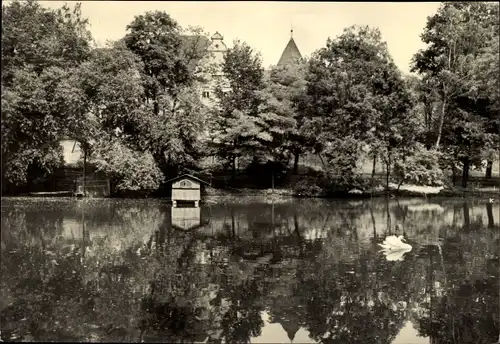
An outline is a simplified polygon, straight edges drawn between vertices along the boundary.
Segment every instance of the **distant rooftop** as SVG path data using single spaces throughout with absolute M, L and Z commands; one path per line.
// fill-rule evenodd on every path
M 293 30 L 291 30 L 291 37 L 281 56 L 277 65 L 280 66 L 297 63 L 297 61 L 301 59 L 303 57 L 302 56 L 293 38 Z

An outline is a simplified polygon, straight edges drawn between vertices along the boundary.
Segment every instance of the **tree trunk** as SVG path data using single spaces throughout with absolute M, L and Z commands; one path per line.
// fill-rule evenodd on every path
M 404 179 L 406 178 L 402 178 L 400 182 L 398 183 L 397 192 L 399 192 L 402 185 L 406 180 Z
M 452 174 L 452 182 L 453 186 L 456 186 L 456 168 L 454 163 L 451 164 Z
M 446 110 L 446 99 L 445 101 L 446 96 L 446 92 L 445 91 L 444 97 L 441 108 L 439 123 L 438 131 L 437 136 L 435 147 L 436 150 L 440 149 L 439 148 L 440 143 L 442 134 L 443 127 L 445 114 Z
M 294 161 L 293 170 L 293 174 L 298 174 L 298 170 L 299 158 L 300 156 L 298 152 L 295 152 L 294 155 Z
M 162 172 L 163 173 L 167 176 L 165 177 L 170 177 L 170 175 L 166 173 L 166 167 L 168 164 L 168 162 L 163 151 L 159 153 L 155 153 L 154 152 L 153 157 L 157 165 Z
M 322 164 L 324 169 L 326 170 L 326 165 L 320 153 L 318 153 L 318 156 Z
M 389 146 L 388 149 L 388 155 L 386 161 L 386 190 L 389 190 L 390 171 L 391 165 L 391 150 Z
M 389 184 L 390 174 L 389 166 L 386 166 L 386 189 L 388 192 L 389 188 Z
M 318 153 L 318 156 L 322 164 L 322 165 L 328 179 L 330 176 L 330 172 L 325 163 L 320 153 Z
M 375 153 L 373 156 L 372 170 L 371 175 L 371 186 L 373 189 L 375 175 L 376 173 L 376 164 L 377 156 Z
M 231 165 L 232 163 L 232 176 L 231 174 L 232 181 L 233 183 L 236 179 L 236 157 L 233 157 L 232 160 Z
M 83 192 L 84 198 L 87 194 L 86 189 L 86 174 L 87 156 L 87 149 L 84 149 L 83 166 Z
M 428 150 L 430 150 L 433 145 L 432 142 L 431 138 L 432 124 L 432 116 L 434 111 L 434 107 L 431 100 L 426 98 L 424 99 L 425 107 L 425 126 L 426 132 L 425 141 L 425 145 Z
M 443 95 L 440 114 L 438 132 L 435 148 L 437 150 L 439 149 L 439 145 L 441 140 L 442 132 L 446 110 L 447 103 L 448 93 L 447 85 L 443 82 L 442 89 L 443 87 Z M 452 52 L 450 47 L 448 47 L 448 70 L 450 70 L 451 72 L 452 66 Z M 455 44 L 456 42 L 457 41 L 452 42 Z M 450 28 L 451 30 L 451 25 Z M 448 44 L 450 43 L 449 41 Z
M 467 188 L 468 179 L 469 175 L 470 163 L 470 159 L 468 158 L 464 158 L 463 161 L 462 181 L 462 186 L 463 188 Z
M 493 162 L 492 160 L 488 160 L 487 163 L 485 175 L 485 178 L 492 178 L 492 172 Z
M 154 115 L 157 116 L 159 115 L 159 110 L 160 110 L 159 106 L 158 97 L 158 92 L 155 88 L 152 92 L 153 92 L 152 97 L 153 107 Z
M 274 189 L 275 179 L 274 166 L 273 164 L 272 173 L 271 184 L 272 188 L 272 192 L 274 195 Z

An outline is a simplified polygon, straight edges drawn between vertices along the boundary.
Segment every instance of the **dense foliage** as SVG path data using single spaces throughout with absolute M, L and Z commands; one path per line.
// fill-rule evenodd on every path
M 59 162 L 59 147 L 58 142 L 69 119 L 71 109 L 68 106 L 72 99 L 66 99 L 62 93 L 65 81 L 71 76 L 69 71 L 76 67 L 89 56 L 91 49 L 90 33 L 87 29 L 87 21 L 82 18 L 79 4 L 72 10 L 66 5 L 56 11 L 46 9 L 36 1 L 15 2 L 2 6 L 2 127 L 2 190 L 13 184 L 25 184 L 37 176 L 51 171 Z
M 462 184 L 466 188 L 470 168 L 480 168 L 486 160 L 486 177 L 491 177 L 493 161 L 498 160 L 499 132 L 499 4 L 483 2 L 446 2 L 429 18 L 421 38 L 428 46 L 415 54 L 412 67 L 418 75 L 405 76 L 398 70 L 378 29 L 364 26 L 349 27 L 306 60 L 264 70 L 260 56 L 247 43 L 236 41 L 226 53 L 220 66 L 214 66 L 207 51 L 210 41 L 200 28 L 183 28 L 168 13 L 156 11 L 135 16 L 123 38 L 104 47 L 95 47 L 79 5 L 49 11 L 36 1 L 14 1 L 2 7 L 2 192 L 33 184 L 37 177 L 53 173 L 63 162 L 59 140 L 68 138 L 78 141 L 84 152 L 85 162 L 95 169 L 108 173 L 120 190 L 161 189 L 163 181 L 182 172 L 208 172 L 232 176 L 230 185 L 236 186 L 239 172 L 261 176 L 261 187 L 297 181 L 300 162 L 306 163 L 306 157 L 317 157 L 329 190 L 351 191 L 363 177 L 362 165 L 369 161 L 371 167 L 371 188 L 377 183 L 389 188 L 392 181 L 421 184 L 441 184 L 448 174 L 462 173 Z M 200 90 L 209 83 L 215 67 L 222 73 L 214 88 L 212 106 L 203 101 Z M 375 176 L 382 171 L 383 184 Z M 207 156 L 213 163 L 207 165 Z
M 498 92 L 498 75 L 493 79 L 492 71 L 498 70 L 499 60 L 498 54 L 499 24 L 499 4 L 483 2 L 445 2 L 434 16 L 430 17 L 421 39 L 428 44 L 427 48 L 415 54 L 413 69 L 419 73 L 428 87 L 422 88 L 428 102 L 435 104 L 436 112 L 432 113 L 433 129 L 428 135 L 436 149 L 440 149 L 454 158 L 446 160 L 454 166 L 458 161 L 463 172 L 463 186 L 467 186 L 467 179 L 470 167 L 480 165 L 483 158 L 490 160 L 497 159 L 492 152 L 493 147 L 498 148 L 499 142 L 498 109 L 495 104 Z M 495 50 L 496 58 L 490 57 Z

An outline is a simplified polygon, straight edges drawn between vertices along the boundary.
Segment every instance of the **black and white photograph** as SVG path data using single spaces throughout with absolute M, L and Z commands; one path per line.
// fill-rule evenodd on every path
M 83 1 L 2 0 L 1 55 L 1 170 L 0 342 L 189 343 L 224 344 L 290 343 L 341 344 L 500 344 L 500 18 L 499 1 L 397 2 L 223 1 Z

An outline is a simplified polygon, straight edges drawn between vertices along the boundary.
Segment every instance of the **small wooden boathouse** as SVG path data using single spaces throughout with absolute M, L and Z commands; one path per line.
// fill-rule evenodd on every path
M 198 178 L 188 174 L 185 174 L 169 180 L 166 182 L 171 184 L 171 198 L 173 207 L 177 207 L 178 203 L 194 203 L 194 207 L 198 207 L 201 199 L 201 189 L 202 185 L 209 185 L 208 183 Z

